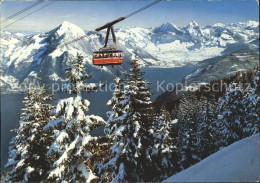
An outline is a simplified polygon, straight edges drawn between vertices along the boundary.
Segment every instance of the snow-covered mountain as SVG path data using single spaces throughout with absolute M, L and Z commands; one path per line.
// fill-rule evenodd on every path
M 139 53 L 140 64 L 144 66 L 163 67 L 176 67 L 181 66 L 217 56 L 244 48 L 257 50 L 259 47 L 259 23 L 252 21 L 225 25 L 223 24 L 216 24 L 212 26 L 201 27 L 194 20 L 183 28 L 178 27 L 172 23 L 167 23 L 155 28 L 143 28 L 137 27 L 116 29 L 116 34 L 118 42 L 118 48 L 124 52 L 125 57 L 123 65 L 114 68 L 110 67 L 101 68 L 92 65 L 92 52 L 99 49 L 104 44 L 105 31 L 101 32 L 94 32 L 92 31 L 86 32 L 79 27 L 71 23 L 65 21 L 55 29 L 45 33 L 36 33 L 32 35 L 24 35 L 17 33 L 2 32 L 1 43 L 1 60 L 2 58 L 1 67 L 3 71 L 3 75 L 17 79 L 19 83 L 23 82 L 30 76 L 37 76 L 41 67 L 43 75 L 48 76 L 55 76 L 55 80 L 64 80 L 65 76 L 64 71 L 67 66 L 69 61 L 79 53 L 84 56 L 87 69 L 93 76 L 96 80 L 100 80 L 112 78 L 117 69 L 121 71 L 126 70 L 129 66 L 128 62 L 132 57 L 135 50 Z M 72 43 L 66 44 L 73 40 L 84 36 L 84 38 Z M 53 81 L 53 77 L 48 78 Z
M 258 182 L 259 180 L 259 133 L 234 143 L 229 146 L 224 148 L 191 167 L 165 180 L 164 182 Z
M 251 50 L 239 50 L 241 51 L 232 52 L 232 54 L 230 54 L 223 56 L 216 57 L 204 60 L 199 65 L 200 67 L 192 73 L 185 77 L 184 79 L 188 84 L 193 83 L 199 84 L 200 83 L 208 83 L 211 81 L 222 78 L 231 76 L 238 72 L 245 72 L 249 70 L 258 66 L 259 64 L 259 53 L 257 53 Z
M 36 77 L 41 69 L 43 76 L 48 76 L 50 80 L 55 79 L 51 76 L 56 76 L 55 80 L 63 81 L 65 77 L 65 70 L 68 66 L 69 61 L 75 57 L 78 53 L 83 55 L 87 66 L 89 71 L 94 75 L 97 80 L 102 79 L 102 77 L 109 78 L 109 76 L 112 77 L 112 68 L 102 68 L 105 72 L 99 75 L 101 69 L 98 67 L 92 66 L 91 61 L 92 54 L 93 48 L 101 47 L 100 41 L 93 42 L 94 38 L 98 38 L 98 35 L 86 37 L 76 42 L 62 46 L 60 46 L 70 41 L 75 39 L 86 35 L 86 33 L 79 27 L 68 22 L 63 22 L 61 25 L 54 29 L 49 32 L 38 34 L 33 35 L 25 38 L 25 39 L 18 41 L 11 35 L 9 39 L 15 43 L 8 42 L 14 46 L 12 47 L 6 47 L 2 57 L 3 61 L 1 66 L 3 71 L 3 75 L 9 75 L 13 76 L 18 79 L 19 83 L 21 83 L 29 79 L 27 77 Z M 6 35 L 9 33 L 5 32 L 3 33 Z

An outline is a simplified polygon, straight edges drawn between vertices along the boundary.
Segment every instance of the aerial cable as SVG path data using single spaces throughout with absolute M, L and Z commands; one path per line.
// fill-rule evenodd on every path
M 36 6 L 44 2 L 45 1 L 42 0 L 38 1 L 35 3 L 17 12 L 12 15 L 11 15 L 8 17 L 2 20 L 0 23 L 3 23 L 21 14 L 22 13 L 23 13 Z
M 123 20 L 132 16 L 138 13 L 139 13 L 144 10 L 162 1 L 163 0 L 157 0 L 153 2 L 133 12 L 125 16 L 126 17 L 121 17 L 122 21 Z M 70 44 L 85 38 L 86 37 L 88 36 L 86 35 L 84 36 L 82 36 L 76 39 L 66 42 L 63 44 L 57 47 L 62 47 Z
M 154 1 L 154 2 L 147 5 L 129 14 L 125 16 L 125 19 L 130 17 L 148 8 L 162 1 L 163 0 L 158 0 Z
M 52 4 L 57 1 L 55 0 L 53 0 L 53 1 L 38 9 L 22 17 L 15 21 L 0 29 L 1 30 L 2 30 L 8 27 L 21 20 L 34 13 Z
M 87 38 L 87 35 L 83 35 L 85 36 L 82 36 L 76 39 L 74 39 L 70 41 L 66 42 L 61 45 L 60 45 L 56 48 L 60 48 L 70 44 L 78 41 L 85 38 L 86 36 Z

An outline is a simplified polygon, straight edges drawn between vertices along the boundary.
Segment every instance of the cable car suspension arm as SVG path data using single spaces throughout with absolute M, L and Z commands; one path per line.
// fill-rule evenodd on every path
M 110 32 L 111 29 L 111 32 L 113 40 L 113 48 L 116 49 L 117 49 L 116 43 L 116 39 L 114 31 L 113 26 L 111 26 L 107 28 L 107 32 L 106 35 L 104 48 L 106 48 L 107 47 L 108 39 Z
M 108 29 L 107 32 L 105 44 L 104 48 L 105 46 L 106 48 L 108 39 L 110 28 L 111 30 L 114 44 L 114 48 L 116 46 L 115 44 L 116 42 L 113 28 L 112 26 L 117 23 L 126 19 L 144 10 L 162 1 L 163 0 L 157 0 L 145 6 L 129 14 L 124 17 L 121 17 L 100 27 L 95 29 L 95 31 L 99 31 L 107 28 Z M 62 47 L 72 43 L 82 39 L 86 37 L 87 37 L 87 35 L 76 39 L 63 44 L 63 45 L 59 46 Z

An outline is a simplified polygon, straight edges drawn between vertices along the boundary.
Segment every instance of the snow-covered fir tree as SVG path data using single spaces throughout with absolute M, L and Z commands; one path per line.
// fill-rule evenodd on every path
M 105 134 L 109 135 L 113 135 L 113 133 L 118 126 L 121 125 L 122 121 L 122 118 L 125 112 L 125 108 L 127 100 L 125 99 L 124 92 L 124 80 L 119 76 L 118 75 L 115 79 L 115 86 L 112 98 L 108 101 L 107 105 L 111 107 L 112 109 L 112 111 L 107 112 L 108 117 L 107 124 L 105 127 L 104 132 L 105 130 Z
M 260 71 L 259 69 L 253 71 L 254 77 L 253 82 L 251 87 L 247 87 L 246 89 L 247 93 L 247 97 L 244 99 L 245 104 L 248 106 L 247 111 L 246 119 L 244 120 L 248 121 L 247 125 L 244 129 L 245 136 L 250 136 L 259 132 L 260 114 Z
M 219 129 L 221 134 L 221 138 L 222 142 L 219 142 L 221 146 L 226 146 L 233 143 L 234 142 L 239 140 L 242 139 L 243 133 L 243 127 L 246 125 L 243 117 L 246 115 L 245 110 L 246 106 L 244 106 L 241 102 L 244 96 L 244 94 L 242 90 L 242 88 L 238 87 L 236 83 L 234 83 L 230 86 L 229 90 L 221 100 L 220 98 L 219 104 L 218 117 Z
M 176 139 L 172 139 L 170 135 L 171 130 L 172 126 L 172 121 L 170 117 L 170 113 L 167 110 L 165 106 L 164 107 L 163 105 L 157 118 L 153 135 L 154 137 L 154 141 L 153 150 L 151 156 L 153 163 L 158 166 L 156 167 L 155 167 L 157 171 L 156 177 L 154 174 L 154 178 L 153 181 L 160 181 L 164 180 L 175 173 L 179 170 L 178 164 L 179 154 L 178 150 L 176 146 Z
M 71 66 L 67 71 L 68 78 L 70 79 L 70 92 L 73 96 L 68 98 L 59 100 L 56 109 L 56 113 L 57 119 L 48 123 L 45 127 L 46 130 L 51 129 L 55 140 L 51 146 L 48 153 L 54 163 L 52 168 L 48 176 L 48 181 L 63 182 L 89 182 L 96 177 L 93 172 L 93 170 L 90 165 L 90 159 L 93 155 L 93 151 L 88 149 L 91 146 L 95 137 L 92 137 L 90 133 L 95 129 L 105 124 L 104 120 L 101 117 L 92 115 L 86 115 L 86 113 L 89 109 L 90 103 L 87 99 L 83 99 L 81 94 L 84 89 L 88 91 L 94 90 L 95 86 L 88 84 L 84 84 L 84 80 L 91 77 L 87 75 L 83 75 L 85 68 L 83 64 L 83 57 L 77 54 L 77 58 L 71 62 Z
M 216 122 L 216 126 L 218 126 L 218 133 L 221 137 L 220 142 L 218 140 L 219 146 L 223 147 L 229 145 L 234 142 L 249 136 L 258 132 L 259 131 L 258 126 L 260 121 L 259 114 L 259 93 L 257 93 L 257 89 L 259 86 L 259 71 L 256 71 L 256 75 L 254 81 L 254 85 L 249 87 L 248 86 L 244 87 L 244 86 L 237 83 L 232 83 L 229 87 L 227 92 L 224 97 L 219 100 L 218 113 L 218 119 Z
M 107 123 L 104 129 L 106 136 L 112 141 L 110 142 L 117 141 L 119 137 L 120 139 L 122 135 L 119 129 L 121 127 L 120 126 L 124 125 L 125 112 L 125 108 L 128 103 L 126 102 L 129 101 L 125 99 L 124 90 L 124 81 L 118 74 L 116 78 L 115 79 L 115 86 L 112 98 L 108 101 L 107 105 L 111 107 L 112 111 L 108 111 L 107 114 L 108 118 Z M 106 162 L 111 159 L 110 155 L 105 159 L 106 163 L 101 162 L 97 167 L 98 171 L 98 174 L 101 180 L 105 182 L 109 182 L 114 178 L 115 174 L 113 176 L 113 170 L 110 164 L 110 162 Z
M 180 168 L 183 169 L 187 168 L 192 165 L 200 161 L 200 155 L 198 151 L 199 147 L 199 140 L 197 132 L 198 132 L 198 123 L 196 114 L 197 110 L 198 101 L 196 97 L 192 92 L 188 92 L 188 93 L 184 95 L 181 99 L 179 107 L 178 122 L 178 134 L 177 141 L 178 149 L 179 147 L 181 153 L 179 163 Z
M 215 131 L 216 131 L 216 127 L 214 126 L 214 122 L 216 118 L 216 114 L 215 111 L 216 105 L 214 93 L 209 92 L 211 93 L 206 93 L 200 97 L 200 98 L 197 105 L 198 106 L 196 114 L 198 124 L 198 131 L 197 133 L 199 142 L 199 146 L 197 150 L 199 153 L 201 159 L 204 159 L 218 150 L 218 148 L 215 143 L 216 138 L 217 139 Z
M 52 101 L 53 97 L 45 88 L 38 84 L 38 87 L 34 86 L 29 88 L 26 96 L 23 101 L 24 105 L 21 115 L 20 114 L 19 128 L 15 130 L 16 136 L 11 140 L 9 150 L 9 160 L 5 167 L 11 168 L 10 174 L 4 181 L 11 182 L 39 182 L 45 180 L 47 173 L 51 167 L 51 163 L 48 159 L 47 152 L 52 141 L 52 136 L 43 130 L 44 126 L 48 123 L 49 120 L 53 120 L 55 118 L 51 112 L 54 107 L 46 102 L 51 99 Z
M 124 92 L 119 91 L 120 79 L 117 77 L 117 86 L 113 97 L 108 104 L 112 104 L 112 112 L 110 112 L 109 122 L 105 132 L 113 136 L 113 142 L 114 144 L 111 148 L 111 154 L 100 168 L 99 174 L 100 174 L 103 181 L 122 182 L 131 181 L 145 181 L 152 180 L 153 176 L 151 173 L 153 171 L 152 166 L 151 154 L 153 145 L 153 135 L 152 135 L 154 127 L 153 110 L 152 103 L 150 98 L 151 94 L 150 89 L 146 86 L 147 84 L 143 78 L 143 71 L 142 73 L 136 57 L 131 63 L 132 68 L 130 69 L 130 73 L 126 75 L 126 84 Z M 107 176 L 111 177 L 107 181 L 102 178 Z

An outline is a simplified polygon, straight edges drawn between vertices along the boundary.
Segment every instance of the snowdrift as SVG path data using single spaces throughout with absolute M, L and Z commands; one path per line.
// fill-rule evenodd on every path
M 259 178 L 259 134 L 257 134 L 234 143 L 229 146 L 224 148 L 205 159 L 193 166 L 165 180 L 164 182 L 256 182 Z

